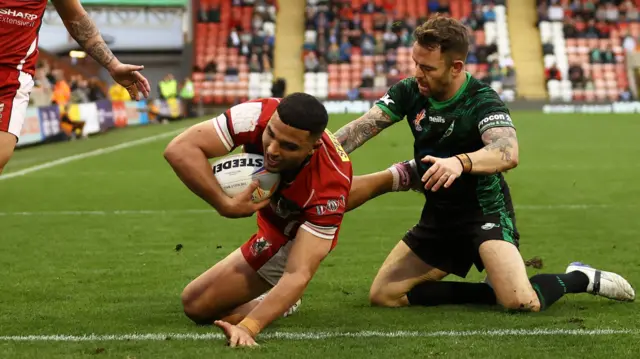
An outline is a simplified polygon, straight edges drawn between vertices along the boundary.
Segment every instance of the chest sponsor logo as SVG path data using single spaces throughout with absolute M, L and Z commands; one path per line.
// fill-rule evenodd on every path
M 433 123 L 445 123 L 445 119 L 441 116 L 429 116 L 429 121 Z
M 31 21 L 37 20 L 38 19 L 38 15 L 20 11 L 11 9 L 4 8 L 0 8 L 0 16 L 4 15 L 5 16 L 9 16 L 14 18 L 26 20 Z

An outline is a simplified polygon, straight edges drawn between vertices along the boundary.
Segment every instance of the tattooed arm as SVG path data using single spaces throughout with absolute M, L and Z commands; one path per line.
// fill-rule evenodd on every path
M 101 35 L 99 30 L 82 6 L 79 0 L 53 0 L 54 5 L 63 22 L 69 33 L 85 51 L 104 67 L 108 69 L 117 66 L 118 61 L 106 44 Z
M 96 25 L 81 5 L 80 0 L 52 0 L 57 12 L 62 20 L 69 33 L 85 51 L 102 66 L 107 69 L 115 81 L 127 89 L 132 99 L 141 100 L 140 94 L 145 97 L 148 97 L 150 92 L 150 86 L 147 80 L 140 72 L 144 66 L 123 64 L 116 58 L 103 39 Z
M 516 167 L 519 161 L 518 150 L 518 143 L 515 129 L 511 127 L 495 127 L 487 130 L 482 134 L 482 140 L 485 145 L 482 149 L 472 153 L 468 153 L 468 159 L 465 155 L 460 157 L 465 165 L 471 165 L 471 173 L 478 174 L 492 174 L 506 171 Z M 469 159 L 471 163 L 468 163 Z
M 335 135 L 347 153 L 350 153 L 370 139 L 374 137 L 384 129 L 388 127 L 394 123 L 389 115 L 377 106 L 374 106 L 365 114 L 361 117 L 351 122 L 344 126 L 335 133 Z

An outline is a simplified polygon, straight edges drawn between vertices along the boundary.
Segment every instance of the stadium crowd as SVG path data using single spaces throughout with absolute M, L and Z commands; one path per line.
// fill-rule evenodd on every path
M 634 98 L 627 79 L 628 74 L 625 68 L 625 54 L 640 51 L 640 14 L 639 9 L 640 1 L 624 0 L 539 0 L 537 10 L 543 45 L 543 53 L 545 57 L 545 75 L 551 93 L 564 79 L 572 91 L 564 91 L 575 99 L 583 100 L 603 99 L 629 101 Z M 556 36 L 550 27 L 557 24 L 560 36 Z
M 409 54 L 413 42 L 412 35 L 413 29 L 426 18 L 428 13 L 440 13 L 452 15 L 450 0 L 431 0 L 426 2 L 426 10 L 419 15 L 415 14 L 404 16 L 396 11 L 394 0 L 365 0 L 358 6 L 355 2 L 338 0 L 307 0 L 306 27 L 303 57 L 306 71 L 313 73 L 329 73 L 330 87 L 335 87 L 339 76 L 335 70 L 341 65 L 350 67 L 352 71 L 350 87 L 332 95 L 330 90 L 329 97 L 340 97 L 345 95 L 351 99 L 363 97 L 377 97 L 395 82 L 407 76 L 413 66 Z M 502 89 L 515 90 L 515 71 L 511 57 L 499 57 L 496 41 L 489 42 L 485 41 L 484 25 L 496 21 L 495 5 L 504 5 L 505 1 L 473 0 L 468 13 L 461 20 L 467 26 L 472 44 L 467 61 L 470 72 L 487 83 L 500 82 Z M 423 5 L 417 4 L 419 10 Z

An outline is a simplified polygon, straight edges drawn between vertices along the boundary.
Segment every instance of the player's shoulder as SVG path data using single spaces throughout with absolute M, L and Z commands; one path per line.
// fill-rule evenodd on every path
M 352 163 L 349 157 L 333 134 L 327 129 L 323 134 L 321 140 L 321 145 L 316 149 L 316 153 L 310 164 L 313 168 L 309 169 L 313 177 L 313 187 L 318 191 L 326 192 L 337 191 L 337 192 L 348 191 L 351 187 L 352 178 L 353 176 Z
M 225 113 L 232 125 L 235 133 L 248 132 L 254 131 L 257 128 L 264 127 L 275 111 L 280 101 L 278 98 L 266 98 L 262 99 L 257 99 L 244 102 L 231 107 Z
M 468 86 L 466 90 L 469 102 L 476 105 L 476 106 L 486 104 L 501 106 L 506 106 L 502 100 L 497 92 L 488 84 L 470 75 Z

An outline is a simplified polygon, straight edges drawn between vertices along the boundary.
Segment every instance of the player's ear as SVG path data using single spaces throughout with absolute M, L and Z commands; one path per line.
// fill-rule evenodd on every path
M 463 61 L 458 59 L 454 59 L 452 65 L 452 72 L 455 77 L 464 71 L 464 63 Z

